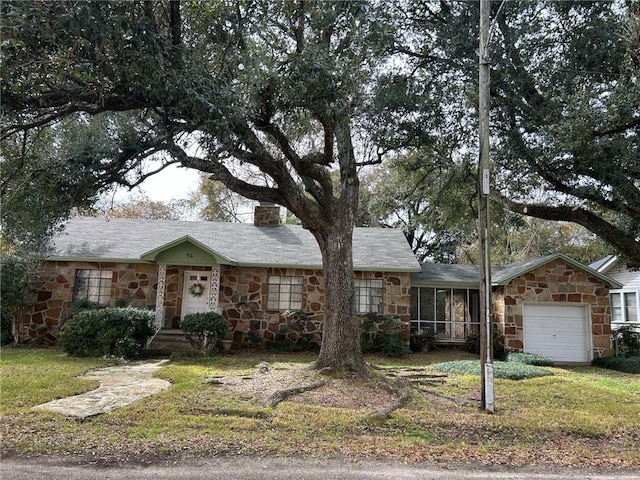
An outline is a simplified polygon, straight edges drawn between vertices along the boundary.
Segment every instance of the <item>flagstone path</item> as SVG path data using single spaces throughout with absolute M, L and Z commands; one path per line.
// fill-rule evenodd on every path
M 171 386 L 170 382 L 152 377 L 153 373 L 160 369 L 167 359 L 153 362 L 141 362 L 98 369 L 90 371 L 80 377 L 86 379 L 99 381 L 99 387 L 92 391 L 70 397 L 55 400 L 33 407 L 37 409 L 49 410 L 73 417 L 84 418 L 112 411 L 133 403 L 145 397 L 153 395 L 165 390 Z

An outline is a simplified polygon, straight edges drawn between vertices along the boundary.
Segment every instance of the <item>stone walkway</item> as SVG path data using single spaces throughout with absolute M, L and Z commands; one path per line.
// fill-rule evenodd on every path
M 77 418 L 84 418 L 112 411 L 130 404 L 145 397 L 156 394 L 169 388 L 171 384 L 164 380 L 151 377 L 168 360 L 161 360 L 154 362 L 141 362 L 98 369 L 90 371 L 78 378 L 80 378 L 99 381 L 99 388 L 85 393 L 56 400 L 36 406 L 33 408 L 49 410 Z

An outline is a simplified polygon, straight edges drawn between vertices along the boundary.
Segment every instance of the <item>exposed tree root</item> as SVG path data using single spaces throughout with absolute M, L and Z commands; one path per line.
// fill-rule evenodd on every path
M 369 420 L 374 421 L 383 421 L 389 418 L 394 411 L 399 409 L 408 403 L 411 398 L 412 392 L 411 386 L 408 380 L 404 378 L 397 378 L 395 386 L 387 382 L 380 382 L 379 386 L 384 389 L 397 396 L 395 401 L 385 408 L 374 413 L 368 417 Z
M 453 403 L 458 407 L 466 405 L 472 404 L 475 402 L 465 399 L 451 397 L 429 389 L 424 387 L 434 386 L 433 387 L 443 384 L 448 375 L 440 373 L 438 374 L 425 372 L 425 369 L 421 367 L 383 368 L 377 367 L 378 370 L 382 371 L 389 377 L 400 379 L 404 379 L 409 382 L 414 386 L 422 393 L 444 399 Z
M 316 389 L 323 386 L 327 384 L 326 380 L 321 380 L 310 384 L 301 386 L 277 391 L 270 395 L 264 403 L 264 406 L 270 407 L 275 406 L 289 397 L 295 395 L 311 390 Z
M 444 399 L 453 403 L 458 407 L 466 405 L 473 404 L 474 402 L 469 400 L 460 398 L 452 397 L 430 390 L 421 388 L 420 391 L 422 393 L 438 397 Z

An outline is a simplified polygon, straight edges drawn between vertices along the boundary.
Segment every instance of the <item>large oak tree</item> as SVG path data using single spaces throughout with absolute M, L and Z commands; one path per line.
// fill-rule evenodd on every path
M 384 63 L 390 30 L 372 4 L 358 1 L 248 1 L 183 2 L 163 1 L 2 2 L 2 77 L 3 139 L 8 139 L 74 117 L 93 121 L 88 117 L 105 115 L 108 122 L 114 112 L 128 112 L 135 120 L 122 131 L 115 122 L 108 124 L 118 145 L 116 155 L 93 158 L 91 175 L 134 186 L 152 172 L 174 163 L 205 172 L 246 198 L 285 205 L 315 237 L 322 253 L 326 292 L 324 340 L 315 366 L 359 371 L 364 368 L 359 342 L 359 326 L 353 303 L 352 235 L 358 200 L 358 162 L 354 148 L 354 132 L 377 66 Z M 259 170 L 268 181 L 251 184 L 235 173 L 242 168 Z M 339 184 L 332 182 L 331 171 L 339 171 Z

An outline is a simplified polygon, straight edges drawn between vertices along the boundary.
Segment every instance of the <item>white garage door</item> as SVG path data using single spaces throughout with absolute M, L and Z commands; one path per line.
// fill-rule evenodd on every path
M 523 304 L 523 335 L 524 351 L 530 353 L 537 353 L 558 362 L 590 362 L 590 345 L 587 327 L 587 308 L 582 306 L 547 304 Z

